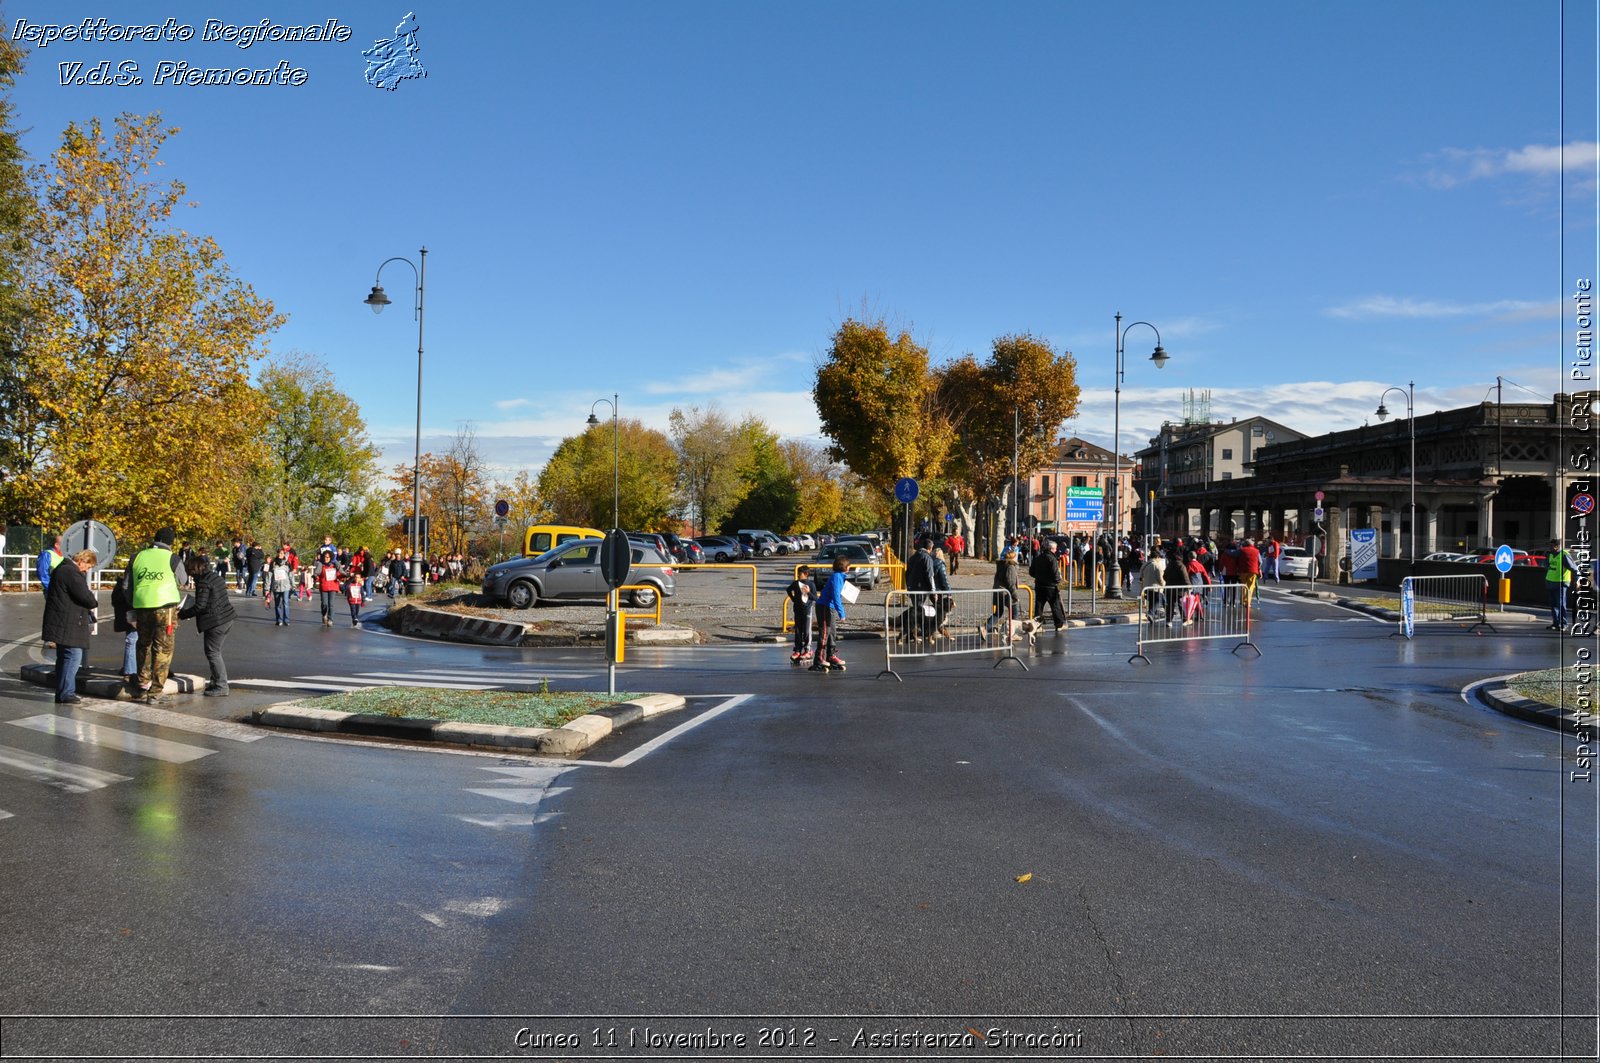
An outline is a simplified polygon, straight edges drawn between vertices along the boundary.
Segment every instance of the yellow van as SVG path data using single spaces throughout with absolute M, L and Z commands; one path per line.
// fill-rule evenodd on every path
M 604 538 L 606 533 L 598 529 L 575 526 L 549 525 L 542 524 L 528 527 L 525 534 L 523 556 L 528 557 L 538 556 L 563 543 L 582 538 Z

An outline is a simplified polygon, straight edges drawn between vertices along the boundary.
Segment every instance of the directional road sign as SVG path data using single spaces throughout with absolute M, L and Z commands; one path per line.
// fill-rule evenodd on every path
M 1503 544 L 1496 549 L 1494 560 L 1495 566 L 1502 574 L 1508 573 L 1514 565 L 1514 554 L 1511 546 Z

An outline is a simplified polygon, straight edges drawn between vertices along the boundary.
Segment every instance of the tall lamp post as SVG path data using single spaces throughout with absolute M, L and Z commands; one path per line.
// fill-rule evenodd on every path
M 1112 536 L 1107 583 L 1104 596 L 1111 599 L 1121 599 L 1119 544 L 1122 495 L 1120 480 L 1120 392 L 1124 374 L 1124 344 L 1126 333 L 1136 326 L 1143 325 L 1155 331 L 1157 343 L 1150 358 L 1159 370 L 1164 366 L 1169 357 L 1162 346 L 1159 332 L 1154 325 L 1144 321 L 1131 322 L 1125 330 L 1121 325 L 1120 312 L 1115 315 L 1115 337 L 1114 434 L 1113 442 L 1114 468 L 1113 487 L 1115 506 L 1111 514 Z
M 604 403 L 610 406 L 612 415 L 614 454 L 613 501 L 613 513 L 612 530 L 619 528 L 618 518 L 619 506 L 619 453 L 618 430 L 618 396 L 614 393 L 612 400 L 598 399 L 592 405 L 590 414 L 586 422 L 588 426 L 596 426 L 601 423 L 595 413 L 595 409 L 599 404 Z
M 1382 422 L 1390 415 L 1383 401 L 1391 391 L 1405 395 L 1407 402 L 1406 406 L 1410 440 L 1410 510 L 1409 514 L 1410 532 L 1409 558 L 1413 568 L 1417 559 L 1416 546 L 1416 457 L 1415 447 L 1416 433 L 1414 414 L 1414 382 L 1408 382 L 1407 389 L 1401 389 L 1397 386 L 1388 388 L 1380 395 L 1380 402 L 1375 414 Z
M 414 318 L 418 325 L 417 364 L 417 401 L 413 472 L 413 500 L 410 543 L 411 553 L 406 590 L 410 594 L 420 593 L 425 583 L 421 547 L 420 504 L 420 430 L 422 395 L 424 305 L 424 291 L 426 248 L 422 247 L 419 252 L 420 266 L 401 256 L 391 257 L 379 265 L 372 290 L 364 302 L 378 315 L 391 302 L 381 285 L 381 274 L 384 267 L 397 260 L 412 266 L 415 276 Z

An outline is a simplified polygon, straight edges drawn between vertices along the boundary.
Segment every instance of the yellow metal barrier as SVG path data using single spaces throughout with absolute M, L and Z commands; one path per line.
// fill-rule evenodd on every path
M 634 618 L 643 619 L 647 617 L 653 618 L 656 625 L 661 626 L 662 606 L 664 597 L 655 587 L 648 585 L 624 585 L 618 589 L 618 613 L 622 616 L 624 625 L 627 619 Z M 621 591 L 649 590 L 654 593 L 655 601 L 653 610 L 630 613 L 623 609 L 621 603 Z
M 730 563 L 691 563 L 675 564 L 671 567 L 678 570 L 685 569 L 703 569 L 724 570 L 737 568 L 748 570 L 751 578 L 752 611 L 757 611 L 757 588 L 756 584 L 757 570 L 756 566 L 752 564 Z

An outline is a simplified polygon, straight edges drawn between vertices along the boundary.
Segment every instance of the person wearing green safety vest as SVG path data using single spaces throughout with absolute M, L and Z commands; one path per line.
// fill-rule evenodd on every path
M 1545 578 L 1549 596 L 1552 619 L 1549 630 L 1564 631 L 1568 624 L 1568 611 L 1567 606 L 1568 588 L 1574 576 L 1570 561 L 1559 540 L 1551 540 L 1547 554 Z
M 154 704 L 160 701 L 172 660 L 181 596 L 174 570 L 176 560 L 172 550 L 176 532 L 171 527 L 164 527 L 156 533 L 152 546 L 138 553 L 130 563 L 132 611 L 138 638 L 138 670 L 135 689 L 129 692 L 147 704 Z

